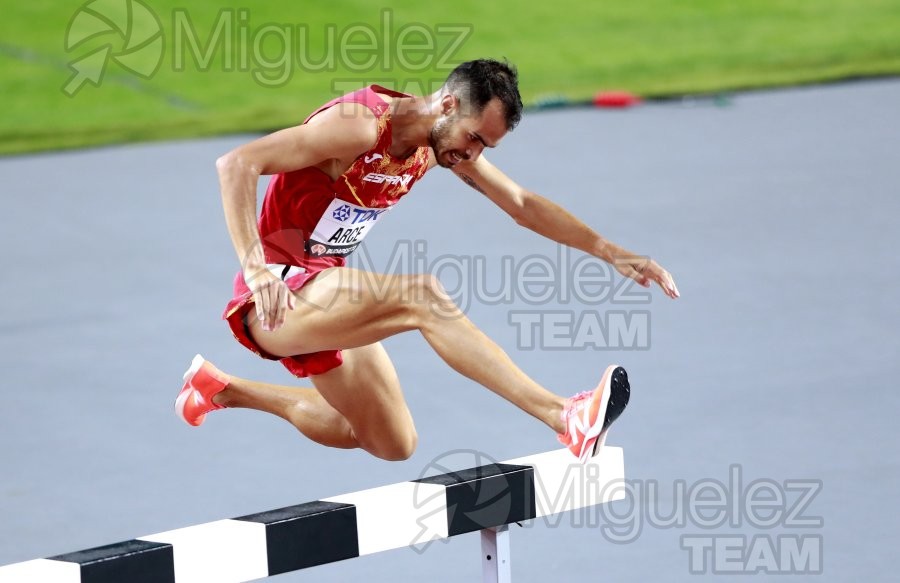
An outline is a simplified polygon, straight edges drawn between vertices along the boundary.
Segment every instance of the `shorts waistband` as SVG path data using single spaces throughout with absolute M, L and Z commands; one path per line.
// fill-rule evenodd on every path
M 306 269 L 302 267 L 284 264 L 276 264 L 266 264 L 269 271 L 284 281 L 289 278 L 299 274 L 306 273 Z

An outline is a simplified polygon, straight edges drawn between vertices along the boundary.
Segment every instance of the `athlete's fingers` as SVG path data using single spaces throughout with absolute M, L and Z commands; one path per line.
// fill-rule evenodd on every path
M 676 286 L 674 280 L 671 275 L 666 271 L 664 271 L 664 283 L 661 284 L 667 292 L 668 295 L 674 299 L 680 296 Z
M 263 289 L 257 287 L 253 293 L 253 298 L 256 309 L 257 319 L 264 325 L 266 318 L 266 307 Z
M 266 317 L 267 308 L 265 294 L 263 289 L 259 289 L 254 295 L 256 296 L 257 314 L 258 319 L 264 330 L 266 329 L 267 315 Z
M 260 323 L 264 322 L 264 311 L 260 301 L 260 295 L 258 292 L 253 294 L 254 296 L 253 300 L 254 302 L 257 319 L 261 322 Z
M 644 277 L 657 283 L 666 295 L 671 298 L 677 297 L 677 292 L 674 287 L 674 283 L 671 278 L 670 274 L 655 261 L 649 258 L 647 258 L 635 266 L 635 270 Z
M 252 300 L 254 305 L 257 318 L 261 323 L 264 319 L 264 306 L 262 305 L 261 296 L 258 286 L 253 283 L 248 282 L 248 286 L 251 287 L 252 295 Z
M 656 281 L 665 294 L 669 297 L 673 299 L 676 297 L 674 290 L 670 287 L 664 278 L 660 278 L 656 280 Z
M 264 330 L 270 331 L 278 320 L 279 296 L 279 286 L 283 285 L 283 282 L 268 271 L 261 271 L 251 277 L 248 283 L 253 293 L 253 298 L 256 305 L 256 314 Z
M 273 284 L 272 288 L 272 319 L 270 323 L 270 330 L 275 331 L 280 325 L 281 303 L 282 303 L 281 288 L 281 284 Z
M 285 318 L 287 299 L 286 295 L 287 291 L 287 287 L 282 281 L 273 286 L 276 287 L 275 318 L 273 325 L 273 331 L 278 329 L 283 325 Z
M 671 298 L 674 297 L 672 290 L 668 286 L 667 282 L 665 278 L 664 270 L 660 268 L 654 270 L 650 275 L 651 279 L 656 282 L 667 296 Z
M 273 327 L 276 321 L 278 304 L 277 288 L 277 284 L 269 282 L 266 288 L 266 320 L 264 329 L 271 331 L 274 329 Z
M 622 275 L 633 279 L 641 285 L 649 288 L 652 282 L 656 282 L 667 296 L 674 299 L 680 296 L 680 294 L 671 275 L 655 261 L 648 257 L 631 257 L 616 263 L 617 268 Z
M 277 309 L 277 315 L 272 329 L 275 330 L 279 329 L 284 323 L 286 319 L 287 311 L 294 309 L 294 299 L 293 294 L 285 282 L 279 282 L 277 285 L 278 290 Z
M 654 264 L 654 279 L 669 297 L 674 299 L 680 296 L 672 278 L 672 276 L 667 271 L 657 264 Z
M 259 319 L 262 326 L 263 330 L 268 330 L 269 312 L 269 303 L 267 286 L 261 284 L 255 293 L 258 297 L 257 301 L 260 308 L 260 314 Z

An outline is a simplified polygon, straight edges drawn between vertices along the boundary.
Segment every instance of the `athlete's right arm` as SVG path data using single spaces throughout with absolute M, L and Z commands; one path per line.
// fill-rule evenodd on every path
M 227 227 L 240 261 L 246 282 L 253 292 L 258 315 L 265 329 L 274 330 L 283 325 L 286 309 L 293 308 L 293 299 L 284 283 L 268 271 L 257 225 L 257 184 L 260 176 L 291 171 L 327 162 L 344 169 L 357 157 L 372 147 L 377 139 L 377 129 L 374 117 L 365 106 L 341 104 L 324 111 L 315 116 L 306 124 L 281 130 L 241 146 L 220 157 L 216 162 Z

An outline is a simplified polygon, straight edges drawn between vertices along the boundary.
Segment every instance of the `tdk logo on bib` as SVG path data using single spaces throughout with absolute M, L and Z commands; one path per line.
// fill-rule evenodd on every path
M 388 207 L 383 209 L 353 209 L 354 217 L 350 224 L 357 224 L 376 220 L 378 216 L 390 209 Z
M 336 219 L 340 221 L 345 221 L 349 218 L 350 214 L 350 205 L 344 204 L 338 208 L 333 211 L 332 216 Z
M 381 215 L 392 208 L 369 208 L 355 205 L 339 199 L 334 199 L 327 208 L 318 222 L 311 237 L 306 244 L 307 252 L 314 256 L 336 256 L 345 257 L 356 249 Z

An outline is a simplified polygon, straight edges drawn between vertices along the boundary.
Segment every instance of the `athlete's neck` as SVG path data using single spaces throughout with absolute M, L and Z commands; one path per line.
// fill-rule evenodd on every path
M 413 97 L 393 98 L 390 104 L 390 111 L 392 127 L 392 144 L 389 150 L 392 156 L 402 158 L 412 154 L 417 148 L 429 145 L 429 138 L 431 130 L 438 115 L 432 96 L 411 96 Z

